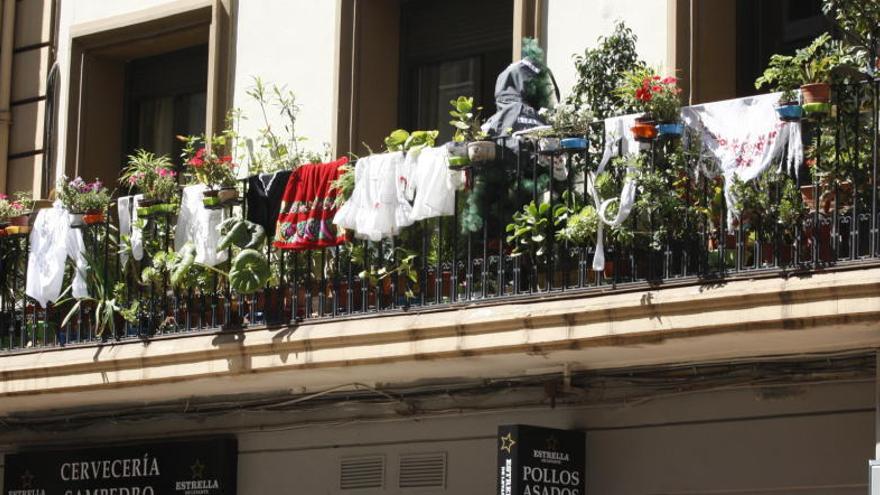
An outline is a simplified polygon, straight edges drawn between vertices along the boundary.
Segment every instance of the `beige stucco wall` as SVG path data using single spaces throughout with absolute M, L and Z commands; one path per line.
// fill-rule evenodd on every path
M 673 62 L 666 42 L 670 34 L 671 9 L 669 4 L 676 0 L 546 0 L 543 15 L 543 33 L 548 63 L 556 78 L 563 96 L 567 95 L 577 78 L 572 55 L 582 54 L 587 47 L 595 48 L 597 38 L 611 33 L 617 20 L 623 20 L 638 37 L 637 49 L 641 57 L 653 66 L 668 70 Z
M 336 30 L 337 2 L 328 0 L 317 2 L 310 0 L 278 0 L 238 1 L 237 36 L 235 59 L 234 107 L 240 108 L 247 119 L 241 122 L 240 132 L 248 136 L 256 137 L 259 129 L 265 127 L 257 104 L 245 93 L 253 84 L 253 77 L 261 77 L 265 82 L 285 85 L 294 92 L 301 109 L 296 130 L 298 134 L 309 139 L 303 146 L 313 150 L 322 150 L 323 144 L 332 142 L 334 103 L 335 54 L 337 47 Z M 284 121 L 279 115 L 271 115 L 274 125 L 279 127 Z
M 46 445 L 99 445 L 105 442 L 233 433 L 239 441 L 238 493 L 245 495 L 265 493 L 317 494 L 346 493 L 338 489 L 340 459 L 347 456 L 380 455 L 385 457 L 384 489 L 356 491 L 363 495 L 414 494 L 489 494 L 495 491 L 496 431 L 501 424 L 526 424 L 587 431 L 587 493 L 607 495 L 683 494 L 768 495 L 860 495 L 867 492 L 867 462 L 873 451 L 873 381 L 861 381 L 775 387 L 743 387 L 693 393 L 673 393 L 630 403 L 550 406 L 538 398 L 529 407 L 495 410 L 488 409 L 498 395 L 457 396 L 458 405 L 445 414 L 404 417 L 392 411 L 401 409 L 393 403 L 365 405 L 348 402 L 332 406 L 305 402 L 298 410 L 284 413 L 237 413 L 222 417 L 169 418 L 135 422 L 103 422 L 98 427 L 54 433 L 19 432 L 0 436 L 0 453 Z M 446 489 L 403 490 L 397 486 L 399 456 L 416 453 L 445 453 L 448 461 Z M 346 411 L 348 419 L 335 419 Z

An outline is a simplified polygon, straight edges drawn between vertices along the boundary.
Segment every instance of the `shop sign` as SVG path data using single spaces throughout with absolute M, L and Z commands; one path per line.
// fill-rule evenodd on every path
M 237 443 L 234 437 L 202 440 L 135 444 L 95 448 L 24 452 L 5 456 L 4 482 L 3 495 L 234 495 L 236 491 Z
M 585 433 L 577 431 L 563 430 L 521 425 L 499 426 L 497 442 L 498 456 L 497 471 L 498 481 L 496 494 L 501 495 L 584 495 L 586 484 L 585 472 L 586 460 Z

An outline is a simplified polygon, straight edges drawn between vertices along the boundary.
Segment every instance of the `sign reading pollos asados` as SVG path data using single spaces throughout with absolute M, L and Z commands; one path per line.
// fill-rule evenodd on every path
M 498 435 L 497 494 L 502 495 L 584 495 L 586 485 L 585 470 L 586 452 L 584 432 L 553 429 L 521 425 L 499 426 Z
M 215 438 L 198 440 L 155 443 L 151 442 L 127 445 L 96 448 L 25 452 L 7 455 L 5 460 L 3 495 L 236 495 L 237 445 L 235 438 Z

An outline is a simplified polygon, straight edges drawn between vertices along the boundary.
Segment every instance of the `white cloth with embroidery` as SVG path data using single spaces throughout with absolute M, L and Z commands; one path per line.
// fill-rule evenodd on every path
M 209 266 L 214 266 L 225 261 L 228 256 L 226 251 L 216 252 L 221 236 L 218 228 L 225 216 L 224 209 L 208 209 L 204 207 L 203 196 L 206 186 L 200 184 L 186 187 L 182 193 L 180 210 L 175 230 L 175 250 L 180 253 L 189 242 L 195 247 L 196 255 L 195 262 Z
M 780 159 L 779 168 L 785 167 L 795 173 L 803 158 L 803 148 L 801 134 L 801 124 L 797 122 L 782 122 L 774 110 L 781 93 L 774 93 L 746 98 L 733 99 L 682 108 L 682 117 L 688 127 L 700 133 L 705 152 L 715 158 L 724 176 L 725 197 L 727 205 L 727 220 L 729 228 L 733 228 L 733 220 L 740 215 L 735 208 L 736 199 L 731 191 L 734 177 L 747 182 L 757 177 L 769 167 L 775 159 Z M 780 157 L 787 148 L 787 153 L 783 161 Z
M 138 220 L 138 210 L 140 202 L 143 198 L 142 193 L 134 196 L 128 196 L 120 197 L 117 202 L 119 219 L 119 226 L 120 236 L 128 236 L 131 247 L 132 257 L 139 261 L 143 259 L 143 234 L 141 229 L 137 226 Z M 124 266 L 128 260 L 128 253 L 122 251 L 120 255 L 121 264 Z
M 26 294 L 34 299 L 44 308 L 50 303 L 55 302 L 61 295 L 67 257 L 76 261 L 72 291 L 74 297 L 82 298 L 88 295 L 85 276 L 87 267 L 84 255 L 84 246 L 81 230 L 70 228 L 70 216 L 58 200 L 50 208 L 39 210 L 29 237 L 30 249 L 28 259 L 28 268 L 26 282 Z
M 351 196 L 338 210 L 334 218 L 334 224 L 354 232 L 357 238 L 378 241 L 396 235 L 399 231 L 401 218 L 398 213 L 400 202 L 396 183 L 400 174 L 407 166 L 402 152 L 389 152 L 391 153 L 375 154 L 359 159 L 355 166 L 355 186 Z
M 604 226 L 618 227 L 629 217 L 634 204 L 637 190 L 636 171 L 628 167 L 622 189 L 619 197 L 605 199 L 601 198 L 595 186 L 596 177 L 603 172 L 613 156 L 618 155 L 623 156 L 640 152 L 641 143 L 635 140 L 630 129 L 635 124 L 636 114 L 605 119 L 605 146 L 602 157 L 595 173 L 588 172 L 586 178 L 586 187 L 593 201 L 600 220 L 597 230 L 597 238 L 592 267 L 595 272 L 604 270 L 605 261 L 604 244 Z M 608 208 L 615 203 L 619 204 L 615 217 L 611 219 L 607 218 Z

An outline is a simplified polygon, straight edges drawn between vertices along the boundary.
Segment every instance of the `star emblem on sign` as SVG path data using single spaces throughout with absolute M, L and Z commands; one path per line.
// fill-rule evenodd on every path
M 204 475 L 205 465 L 202 464 L 199 459 L 196 459 L 195 463 L 192 465 L 190 467 L 192 474 L 192 479 L 203 479 Z
M 22 489 L 32 489 L 33 485 L 34 475 L 27 469 L 21 476 L 21 483 Z
M 508 435 L 500 437 L 501 445 L 500 450 L 504 450 L 510 453 L 513 446 L 516 442 L 512 437 L 512 433 L 506 433 Z

